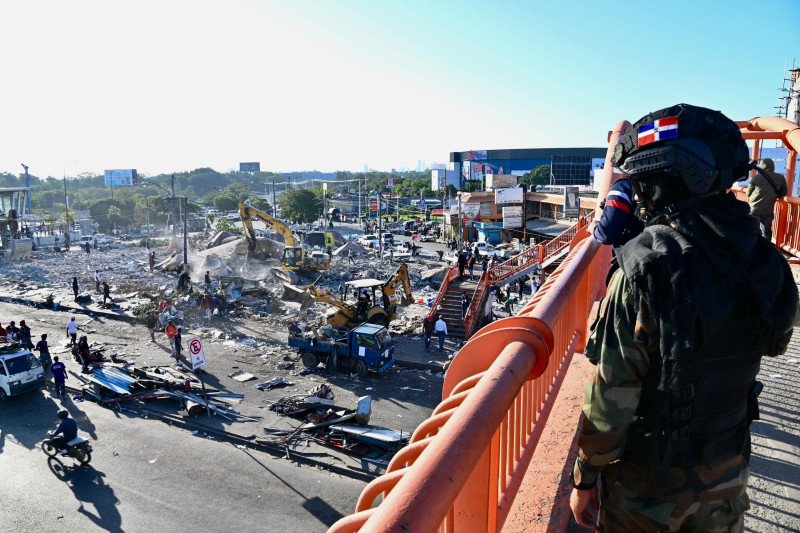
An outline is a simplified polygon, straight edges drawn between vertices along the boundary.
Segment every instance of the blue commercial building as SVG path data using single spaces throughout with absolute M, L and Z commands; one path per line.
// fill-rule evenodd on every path
M 534 149 L 476 150 L 449 153 L 452 170 L 460 176 L 461 188 L 467 180 L 484 180 L 487 175 L 513 175 L 520 176 L 542 165 L 551 165 L 551 185 L 591 185 L 594 170 L 602 168 L 606 154 L 606 148 L 538 148 Z

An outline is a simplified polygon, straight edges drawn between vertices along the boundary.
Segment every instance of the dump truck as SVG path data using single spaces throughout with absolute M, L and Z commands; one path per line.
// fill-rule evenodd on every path
M 283 237 L 285 244 L 281 265 L 283 269 L 297 272 L 302 274 L 318 272 L 329 268 L 330 260 L 328 256 L 322 253 L 307 253 L 305 249 L 299 245 L 290 228 L 280 220 L 241 201 L 238 205 L 250 252 L 259 258 L 258 243 L 256 233 L 253 227 L 252 218 L 264 222 L 268 228 L 274 230 Z
M 398 289 L 402 285 L 403 293 L 401 297 L 400 305 L 408 305 L 413 299 L 407 265 L 402 263 L 393 276 L 386 281 L 374 279 L 365 279 L 346 282 L 341 293 L 336 296 L 316 286 L 316 283 L 302 287 L 297 287 L 284 282 L 284 300 L 301 300 L 301 308 L 306 307 L 316 302 L 328 303 L 335 308 L 327 317 L 327 323 L 340 332 L 349 326 L 365 322 L 387 326 L 396 318 Z M 352 289 L 357 301 L 351 303 L 347 301 L 348 292 Z M 371 297 L 367 297 L 371 291 Z
M 347 368 L 363 377 L 371 370 L 379 373 L 383 373 L 394 364 L 394 341 L 386 328 L 375 324 L 364 324 L 335 339 L 327 341 L 314 337 L 295 335 L 289 337 L 288 342 L 289 346 L 297 348 L 303 365 L 309 368 L 317 367 L 320 362 L 325 362 L 329 367 L 342 368 Z

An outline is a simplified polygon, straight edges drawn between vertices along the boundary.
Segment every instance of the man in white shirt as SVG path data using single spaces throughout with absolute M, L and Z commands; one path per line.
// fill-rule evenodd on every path
M 439 346 L 438 351 L 443 351 L 445 337 L 447 334 L 447 328 L 446 324 L 441 315 L 438 315 L 437 320 L 435 324 L 435 331 L 438 337 L 439 341 Z
M 70 346 L 77 345 L 76 339 L 78 326 L 73 315 L 67 325 L 67 334 L 71 337 Z
M 99 270 L 95 270 L 94 279 L 96 284 L 96 288 L 97 292 L 101 292 L 100 286 L 101 280 L 101 276 L 99 272 Z

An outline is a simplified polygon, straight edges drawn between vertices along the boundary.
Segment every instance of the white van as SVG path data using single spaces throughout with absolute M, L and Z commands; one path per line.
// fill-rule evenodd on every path
M 29 350 L 22 348 L 18 343 L 0 347 L 0 401 L 5 400 L 10 397 L 19 395 L 30 391 L 37 390 L 44 384 L 44 370 L 38 359 Z

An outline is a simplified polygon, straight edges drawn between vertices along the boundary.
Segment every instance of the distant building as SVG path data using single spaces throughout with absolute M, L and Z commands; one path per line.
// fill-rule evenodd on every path
M 487 174 L 502 174 L 520 176 L 542 165 L 551 165 L 551 178 L 550 185 L 592 185 L 594 171 L 602 166 L 606 153 L 606 148 L 547 148 L 527 149 L 475 150 L 450 153 L 450 165 L 447 167 L 459 176 L 459 188 L 463 187 L 466 181 L 484 181 Z M 447 182 L 451 184 L 451 178 L 448 172 Z

